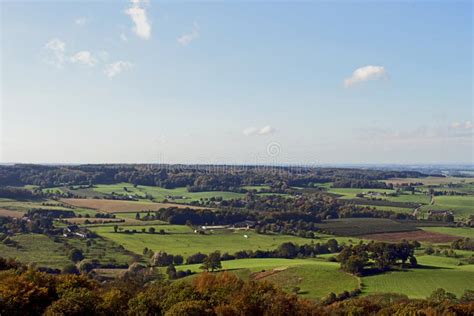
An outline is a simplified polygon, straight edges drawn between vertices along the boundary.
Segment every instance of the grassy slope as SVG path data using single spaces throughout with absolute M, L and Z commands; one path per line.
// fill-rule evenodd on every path
M 418 256 L 418 262 L 426 267 L 424 268 L 411 269 L 403 272 L 391 272 L 362 278 L 364 294 L 380 293 L 385 292 L 393 292 L 405 294 L 412 298 L 424 298 L 430 295 L 432 291 L 438 288 L 443 288 L 459 296 L 467 289 L 474 289 L 474 265 L 457 266 L 458 260 L 452 258 L 429 256 Z
M 434 200 L 434 205 L 423 206 L 423 210 L 452 210 L 456 218 L 468 218 L 469 216 L 474 214 L 474 196 L 436 196 Z
M 343 196 L 340 198 L 345 199 L 349 199 L 356 198 L 357 193 L 358 194 L 370 192 L 391 193 L 395 191 L 393 190 L 379 189 L 371 189 L 351 188 L 330 188 L 327 192 L 337 194 Z
M 234 253 L 240 250 L 263 250 L 274 249 L 282 243 L 290 241 L 301 245 L 312 243 L 325 242 L 334 236 L 319 234 L 317 239 L 309 239 L 286 235 L 269 235 L 257 234 L 252 231 L 221 231 L 217 230 L 209 235 L 202 235 L 196 234 L 189 227 L 182 225 L 157 225 L 135 226 L 120 226 L 123 230 L 127 229 L 131 230 L 136 229 L 139 233 L 144 227 L 147 232 L 149 227 L 154 227 L 157 233 L 160 229 L 165 229 L 166 235 L 137 233 L 136 234 L 114 233 L 112 225 L 107 226 L 102 226 L 90 227 L 90 229 L 96 232 L 100 235 L 122 245 L 127 249 L 136 253 L 141 254 L 145 246 L 155 251 L 165 251 L 169 253 L 187 256 L 198 252 L 207 253 L 217 250 L 224 252 Z M 340 243 L 357 243 L 359 239 L 352 237 L 336 237 Z M 250 238 L 244 238 L 245 234 Z
M 320 298 L 332 292 L 336 293 L 340 293 L 346 290 L 350 291 L 358 287 L 359 283 L 357 278 L 339 270 L 339 264 L 335 263 L 309 259 L 289 259 L 274 258 L 270 259 L 246 259 L 226 261 L 221 262 L 223 269 L 235 271 L 239 276 L 248 276 L 252 273 L 260 272 L 264 270 L 281 269 L 282 271 L 262 279 L 276 283 L 289 291 L 296 287 L 300 288 L 299 292 L 302 296 L 310 298 Z M 195 272 L 200 272 L 200 264 L 194 264 L 192 265 L 185 265 L 177 267 L 178 270 L 184 270 L 189 269 Z
M 18 235 L 10 238 L 18 242 L 21 248 L 17 249 L 12 247 L 8 247 L 1 243 L 0 244 L 0 256 L 7 258 L 15 258 L 24 263 L 32 262 L 36 262 L 38 266 L 43 266 L 55 268 L 61 268 L 72 262 L 67 257 L 63 249 L 61 249 L 62 244 L 53 242 L 51 239 L 44 235 L 36 234 L 24 234 L 22 235 Z
M 211 235 L 202 235 L 196 234 L 188 227 L 181 225 L 154 225 L 157 232 L 161 229 L 165 230 L 167 234 L 163 235 L 155 234 L 146 234 L 140 233 L 134 234 L 114 233 L 112 227 L 94 227 L 90 229 L 103 236 L 110 239 L 123 246 L 130 251 L 141 254 L 144 248 L 147 247 L 155 251 L 165 251 L 169 253 L 187 256 L 198 252 L 209 253 L 216 250 L 224 252 L 234 253 L 240 250 L 264 250 L 273 249 L 284 242 L 291 241 L 300 244 L 310 243 L 311 240 L 293 236 L 281 235 L 262 235 L 252 232 L 238 231 L 234 232 L 226 231 L 216 231 Z M 124 229 L 135 229 L 139 232 L 144 227 L 148 230 L 148 226 L 123 226 Z M 248 234 L 249 238 L 243 236 Z
M 112 263 L 125 264 L 129 264 L 133 262 L 132 256 L 125 254 L 124 251 L 120 250 L 118 245 L 111 241 L 106 239 L 98 238 L 91 239 L 92 245 L 88 247 L 86 244 L 86 240 L 82 239 L 74 238 L 62 238 L 63 241 L 65 241 L 72 246 L 82 251 L 86 259 L 98 259 L 101 263 L 105 264 Z
M 182 187 L 173 189 L 168 189 L 152 186 L 144 186 L 140 185 L 136 187 L 128 183 L 117 183 L 119 184 L 105 185 L 97 185 L 94 190 L 101 193 L 110 194 L 113 192 L 123 195 L 135 195 L 144 198 L 147 193 L 152 196 L 157 201 L 162 201 L 165 199 L 179 203 L 188 203 L 192 201 L 197 201 L 201 199 L 215 197 L 221 197 L 224 199 L 231 199 L 246 196 L 240 193 L 219 191 L 205 192 L 188 192 L 186 188 Z M 169 196 L 179 196 L 184 198 L 171 199 Z M 124 190 L 125 187 L 127 191 Z

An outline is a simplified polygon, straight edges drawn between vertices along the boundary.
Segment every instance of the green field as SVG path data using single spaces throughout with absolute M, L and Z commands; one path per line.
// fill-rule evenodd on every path
M 387 206 L 371 205 L 366 205 L 358 204 L 358 206 L 362 206 L 375 208 L 375 209 L 383 211 L 391 211 L 397 213 L 401 213 L 412 214 L 413 212 L 413 208 L 407 208 L 391 206 Z
M 12 240 L 17 241 L 21 249 L 15 249 L 17 248 L 7 246 L 0 242 L 0 256 L 6 258 L 14 258 L 24 263 L 35 262 L 38 266 L 42 266 L 61 269 L 67 264 L 72 263 L 67 257 L 65 250 L 62 248 L 62 244 L 53 242 L 49 237 L 41 234 L 22 234 L 11 237 Z
M 429 185 L 433 186 L 454 183 L 452 184 L 467 183 L 474 183 L 474 178 L 464 177 L 450 177 L 452 176 L 444 177 L 438 177 L 428 176 L 430 177 L 418 178 L 394 178 L 386 180 L 382 182 L 395 184 L 412 183 L 421 183 L 425 185 Z
M 388 293 L 388 292 L 405 294 L 411 298 L 427 298 L 436 288 L 442 288 L 459 296 L 467 289 L 474 289 L 474 265 L 467 265 L 457 266 L 458 260 L 452 258 L 429 256 L 417 256 L 418 262 L 425 268 L 410 269 L 406 271 L 392 272 L 364 277 L 362 278 L 363 288 L 363 294 Z
M 56 201 L 52 200 L 27 200 L 23 201 L 3 198 L 0 198 L 0 209 L 5 209 L 15 211 L 23 211 L 25 212 L 30 209 L 38 209 L 71 210 L 62 206 Z M 44 205 L 48 203 L 50 205 Z
M 370 201 L 374 200 L 381 201 L 379 200 L 400 203 L 408 203 L 425 204 L 429 204 L 431 200 L 431 196 L 427 194 L 417 192 L 416 194 L 406 193 L 400 193 L 399 195 L 395 196 L 384 195 L 383 193 L 395 193 L 395 190 L 379 189 L 372 189 L 350 188 L 329 188 L 328 192 L 335 194 L 340 195 L 340 199 L 346 200 L 355 199 L 359 199 L 361 203 L 356 203 L 362 205 L 364 200 Z M 380 195 L 376 195 L 372 196 L 368 194 L 370 192 L 381 193 Z M 364 198 L 358 198 L 356 194 L 364 194 Z
M 440 233 L 455 236 L 459 236 L 460 238 L 464 237 L 468 237 L 469 238 L 474 239 L 474 228 L 464 227 L 423 227 L 422 229 L 426 231 Z
M 427 194 L 417 192 L 416 194 L 407 193 L 401 194 L 397 196 L 388 196 L 384 198 L 385 200 L 393 202 L 411 203 L 424 204 L 429 204 L 431 200 L 431 196 Z
M 147 194 L 153 197 L 155 201 L 161 202 L 166 199 L 171 202 L 182 203 L 189 203 L 193 201 L 198 201 L 202 199 L 208 199 L 214 197 L 218 197 L 224 199 L 234 199 L 244 197 L 246 194 L 233 192 L 221 191 L 199 192 L 188 192 L 185 186 L 173 189 L 169 189 L 153 186 L 145 186 L 139 185 L 135 187 L 129 183 L 117 183 L 119 184 L 105 185 L 98 185 L 94 187 L 94 191 L 106 194 L 110 194 L 114 193 L 120 195 L 128 196 L 129 195 L 136 196 L 143 199 Z
M 286 235 L 269 235 L 257 234 L 252 231 L 241 231 L 217 230 L 207 235 L 202 235 L 194 233 L 192 229 L 183 225 L 153 225 L 157 232 L 161 229 L 165 229 L 166 235 L 142 233 L 131 234 L 119 233 L 114 233 L 112 226 L 105 226 L 91 227 L 92 230 L 102 236 L 122 245 L 127 249 L 140 255 L 146 246 L 154 251 L 164 251 L 175 255 L 179 254 L 184 256 L 188 256 L 197 252 L 208 253 L 217 250 L 223 252 L 234 253 L 241 250 L 269 250 L 274 249 L 282 243 L 290 241 L 299 244 L 309 244 L 313 239 L 309 239 Z M 130 230 L 135 229 L 140 233 L 142 228 L 148 229 L 149 226 L 121 226 L 121 228 Z M 324 238 L 315 240 L 313 242 L 322 242 L 330 237 L 324 236 Z M 244 238 L 245 234 L 249 238 Z
M 286 290 L 290 291 L 296 287 L 300 288 L 298 293 L 304 297 L 313 298 L 320 298 L 332 292 L 336 293 L 340 293 L 346 290 L 350 291 L 359 287 L 359 280 L 355 277 L 339 270 L 339 263 L 334 263 L 311 259 L 288 259 L 273 258 L 269 259 L 245 259 L 226 261 L 221 262 L 224 270 L 230 270 L 242 277 L 247 278 L 252 275 L 253 277 L 258 276 L 257 272 L 277 270 L 274 274 L 261 278 L 261 280 L 267 280 L 275 283 L 281 286 Z M 201 272 L 200 264 L 178 266 L 177 270 L 184 270 L 189 269 L 195 272 Z
M 334 194 L 341 195 L 340 199 L 351 199 L 356 198 L 357 193 L 358 194 L 364 194 L 370 192 L 387 193 L 391 193 L 395 192 L 394 190 L 380 189 L 374 189 L 352 188 L 329 188 L 328 192 Z M 384 198 L 384 196 L 380 194 L 379 198 Z
M 425 206 L 423 208 L 424 211 L 431 210 L 451 210 L 454 214 L 455 218 L 469 218 L 470 215 L 474 215 L 474 196 L 436 196 L 434 199 L 434 204 Z
M 67 243 L 75 248 L 79 249 L 83 252 L 85 259 L 96 259 L 100 261 L 100 263 L 105 264 L 113 263 L 120 264 L 129 264 L 133 262 L 133 257 L 127 254 L 118 247 L 120 246 L 109 240 L 101 238 L 97 238 L 89 239 L 92 245 L 88 246 L 87 244 L 87 240 L 78 238 L 61 238 L 61 241 Z

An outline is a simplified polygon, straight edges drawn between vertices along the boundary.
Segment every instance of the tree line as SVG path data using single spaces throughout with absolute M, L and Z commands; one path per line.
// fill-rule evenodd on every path
M 13 261 L 0 258 L 0 270 L 4 270 L 0 279 L 0 314 L 5 315 L 118 315 L 165 315 L 169 316 L 194 315 L 266 315 L 270 316 L 297 315 L 427 315 L 474 315 L 474 291 L 466 291 L 460 298 L 442 289 L 437 290 L 425 300 L 412 300 L 403 295 L 391 294 L 382 294 L 357 298 L 352 298 L 331 294 L 319 301 L 308 300 L 285 292 L 274 284 L 265 281 L 243 280 L 231 273 L 204 273 L 188 281 L 165 281 L 156 270 L 151 274 L 149 269 L 137 265 L 130 268 L 126 273 L 114 280 L 106 282 L 99 282 L 86 275 L 67 274 L 51 275 Z

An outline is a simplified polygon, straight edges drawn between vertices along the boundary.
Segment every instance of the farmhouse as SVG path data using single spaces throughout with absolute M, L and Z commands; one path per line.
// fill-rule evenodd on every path
M 453 215 L 453 213 L 451 211 L 447 210 L 429 210 L 428 213 L 428 215 L 437 216 L 444 216 Z
M 215 225 L 213 226 L 201 226 L 200 228 L 203 230 L 208 230 L 221 229 L 225 229 L 229 228 L 229 225 Z
M 71 237 L 75 235 L 76 236 L 83 238 L 87 238 L 89 237 L 89 233 L 86 231 L 82 229 L 77 225 L 69 225 L 65 230 L 65 231 L 63 234 L 64 237 Z
M 254 227 L 256 223 L 255 221 L 245 220 L 246 221 L 238 222 L 234 223 L 233 227 L 236 228 L 245 228 L 249 229 Z

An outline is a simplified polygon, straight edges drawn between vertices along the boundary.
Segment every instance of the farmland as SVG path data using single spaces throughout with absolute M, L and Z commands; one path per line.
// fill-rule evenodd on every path
M 456 196 L 436 196 L 434 199 L 434 204 L 432 205 L 423 206 L 423 210 L 448 210 L 452 211 L 457 218 L 467 218 L 471 215 L 474 215 L 474 196 Z
M 80 251 L 84 260 L 95 263 L 99 276 L 118 277 L 134 262 L 144 265 L 156 264 L 154 255 L 164 252 L 170 255 L 188 257 L 197 253 L 208 254 L 217 251 L 248 259 L 222 260 L 222 269 L 232 272 L 246 280 L 264 280 L 280 285 L 286 292 L 293 292 L 304 298 L 320 299 L 332 292 L 337 294 L 361 288 L 363 295 L 386 292 L 402 293 L 414 298 L 424 298 L 440 286 L 459 295 L 466 289 L 473 286 L 471 281 L 464 281 L 473 277 L 472 251 L 465 249 L 451 249 L 451 242 L 464 237 L 473 237 L 473 229 L 466 227 L 468 217 L 471 213 L 472 195 L 432 195 L 428 190 L 448 190 L 444 183 L 430 188 L 420 184 L 412 190 L 399 189 L 333 188 L 331 182 L 320 184 L 311 183 L 291 186 L 275 181 L 271 185 L 227 186 L 218 184 L 218 175 L 210 181 L 206 176 L 201 187 L 181 186 L 171 189 L 157 186 L 119 182 L 114 184 L 60 185 L 45 188 L 26 185 L 20 188 L 43 193 L 30 199 L 0 198 L 0 215 L 19 218 L 30 209 L 74 211 L 74 217 L 59 215 L 31 214 L 19 221 L 30 220 L 30 224 L 20 226 L 24 233 L 9 233 L 9 241 L 0 243 L 1 256 L 14 257 L 25 263 L 35 262 L 39 266 L 60 269 L 72 263 L 70 256 L 71 248 Z M 349 245 L 378 241 L 394 243 L 405 240 L 418 241 L 422 245 L 414 251 L 422 267 L 408 268 L 403 271 L 397 266 L 389 270 L 355 276 L 342 269 L 342 262 L 335 262 L 339 252 Z M 456 223 L 424 219 L 430 209 L 453 210 Z M 53 226 L 44 229 L 44 233 L 29 234 L 28 229 L 40 230 L 36 219 L 46 215 Z M 313 249 L 308 252 L 286 257 L 279 252 L 284 243 L 296 249 Z M 191 270 L 196 274 L 184 278 L 193 279 L 202 271 L 201 263 L 190 265 L 176 264 L 177 271 Z M 335 250 L 328 250 L 330 239 L 338 241 Z M 167 264 L 156 269 L 166 274 Z M 459 182 L 456 189 L 465 188 L 468 184 Z M 426 255 L 425 250 L 432 247 L 434 255 Z M 238 193 L 240 189 L 253 191 L 253 194 Z M 414 210 L 421 206 L 416 220 L 413 216 Z M 272 187 L 277 193 L 269 193 Z
M 470 183 L 474 183 L 474 178 L 458 177 L 426 177 L 422 178 L 395 178 L 384 180 L 384 182 L 396 185 L 406 184 L 413 183 L 421 183 L 424 185 L 434 186 L 439 185 L 451 184 Z
M 319 228 L 330 233 L 341 236 L 354 236 L 387 232 L 401 232 L 418 230 L 414 225 L 405 223 L 405 224 L 388 219 L 360 218 L 346 218 L 344 219 L 337 219 L 324 221 L 323 223 L 317 224 Z
M 154 201 L 158 202 L 162 202 L 165 200 L 171 201 L 177 203 L 189 203 L 194 201 L 198 201 L 202 199 L 216 198 L 229 199 L 244 197 L 244 194 L 240 193 L 222 191 L 204 192 L 188 192 L 185 186 L 173 189 L 169 189 L 158 187 L 137 185 L 139 186 L 134 186 L 128 183 L 120 183 L 112 185 L 98 185 L 93 188 L 94 191 L 105 194 L 113 194 L 125 196 L 134 196 L 144 198 L 148 195 L 153 198 Z
M 223 261 L 222 266 L 224 270 L 228 270 L 234 272 L 243 277 L 253 279 L 264 280 L 276 283 L 285 289 L 290 292 L 295 288 L 299 288 L 298 292 L 301 296 L 309 298 L 320 298 L 332 292 L 336 293 L 340 293 L 346 290 L 350 291 L 359 287 L 359 280 L 355 277 L 343 272 L 339 270 L 337 263 L 328 262 L 319 260 L 303 259 L 242 259 L 238 260 Z M 189 269 L 195 272 L 200 272 L 198 263 L 191 265 L 187 265 L 179 266 L 178 269 L 183 270 Z M 322 288 L 321 284 L 325 284 Z
M 363 294 L 384 293 L 390 292 L 395 293 L 403 293 L 412 298 L 425 298 L 430 295 L 432 291 L 438 288 L 443 288 L 457 295 L 461 295 L 465 289 L 474 289 L 474 266 L 468 265 L 458 266 L 456 259 L 428 256 L 420 256 L 418 260 L 424 267 L 417 269 L 411 269 L 407 271 L 393 272 L 371 276 L 362 277 Z
M 275 248 L 283 242 L 291 241 L 300 244 L 310 243 L 309 239 L 292 236 L 282 235 L 265 235 L 257 234 L 252 231 L 241 231 L 217 230 L 207 235 L 196 234 L 191 228 L 183 225 L 155 225 L 151 226 L 121 226 L 123 230 L 131 230 L 135 229 L 139 232 L 134 234 L 120 233 L 115 233 L 112 227 L 93 227 L 90 229 L 102 236 L 124 246 L 128 250 L 140 254 L 146 246 L 156 252 L 163 251 L 177 255 L 188 256 L 198 252 L 209 253 L 215 250 L 232 253 L 242 250 L 270 250 Z M 155 234 L 141 233 L 142 229 L 148 230 L 149 227 L 154 227 L 158 232 L 161 228 L 165 231 L 165 235 Z
M 0 243 L 0 253 L 2 257 L 11 258 L 15 258 L 23 262 L 34 262 L 40 266 L 45 266 L 60 269 L 70 262 L 65 252 L 62 248 L 62 244 L 53 242 L 51 239 L 46 236 L 39 234 L 25 234 L 11 237 L 11 239 L 17 242 L 19 246 L 19 248 L 3 245 L 5 244 Z
M 153 211 L 157 211 L 162 208 L 171 207 L 188 207 L 175 204 L 165 203 L 144 202 L 132 201 L 113 200 L 97 199 L 62 199 L 61 201 L 66 204 L 82 208 L 88 208 L 105 212 L 109 213 L 120 212 L 124 212 Z M 198 207 L 192 207 L 195 208 L 200 208 Z
M 361 237 L 368 239 L 387 242 L 399 242 L 403 240 L 416 241 L 422 242 L 441 243 L 446 243 L 451 242 L 459 238 L 451 235 L 427 230 L 418 230 L 416 231 L 401 232 L 383 233 L 366 235 Z
M 423 227 L 423 230 L 430 232 L 434 232 L 453 236 L 460 237 L 460 238 L 465 237 L 469 238 L 474 239 L 474 228 L 460 227 L 455 227 L 457 228 L 451 227 Z

